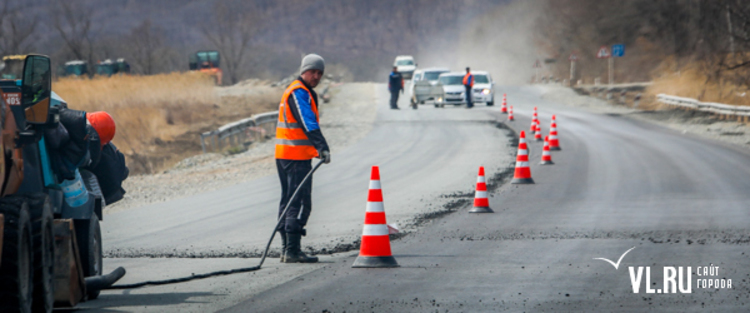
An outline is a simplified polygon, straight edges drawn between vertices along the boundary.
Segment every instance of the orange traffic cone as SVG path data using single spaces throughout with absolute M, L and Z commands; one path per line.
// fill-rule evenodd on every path
M 513 106 L 510 106 L 509 110 L 508 121 L 514 121 L 513 110 Z
M 549 135 L 549 142 L 550 150 L 561 150 L 559 143 L 557 130 L 556 117 L 555 115 L 552 115 L 552 117 Z
M 541 127 L 540 124 L 537 123 L 535 129 L 535 140 L 537 141 L 541 141 L 543 140 L 541 131 Z
M 352 266 L 354 268 L 368 268 L 397 267 L 399 266 L 392 255 L 389 240 L 389 230 L 386 221 L 386 216 L 384 211 L 382 191 L 380 182 L 379 167 L 373 166 L 371 172 L 371 176 L 363 231 L 359 255 Z
M 503 96 L 501 108 L 501 113 L 507 114 L 508 113 L 507 106 L 506 95 L 504 92 Z
M 532 120 L 531 119 L 530 133 L 534 133 L 536 129 L 536 125 L 539 123 L 538 118 L 537 107 L 534 107 L 533 109 Z
M 549 148 L 548 136 L 544 136 L 544 144 L 543 148 L 542 157 L 540 164 L 543 165 L 550 165 L 554 164 L 552 161 L 551 154 Z
M 515 171 L 513 180 L 510 182 L 513 184 L 535 184 L 531 176 L 531 173 L 529 165 L 528 152 L 528 148 L 525 139 L 525 132 L 521 130 L 519 138 L 519 143 Z
M 473 208 L 468 213 L 494 213 L 492 209 L 489 207 L 489 203 L 487 195 L 487 189 L 485 177 L 484 167 L 480 165 L 476 186 L 476 190 L 475 195 L 474 204 Z

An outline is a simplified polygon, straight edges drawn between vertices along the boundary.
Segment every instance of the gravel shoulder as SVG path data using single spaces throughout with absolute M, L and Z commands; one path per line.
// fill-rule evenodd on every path
M 692 134 L 726 143 L 746 149 L 750 149 L 750 125 L 734 121 L 721 120 L 713 114 L 696 111 L 674 109 L 650 110 L 641 110 L 619 105 L 613 105 L 603 100 L 593 97 L 579 95 L 569 88 L 557 85 L 536 85 L 525 87 L 535 89 L 542 94 L 542 98 L 558 102 L 570 106 L 579 107 L 594 112 L 603 114 L 627 116 L 639 120 L 646 121 L 670 128 L 685 134 Z
M 246 152 L 232 155 L 213 153 L 204 154 L 185 159 L 172 168 L 162 173 L 151 175 L 138 175 L 130 177 L 122 184 L 127 193 L 124 199 L 106 208 L 105 214 L 117 212 L 149 204 L 157 203 L 218 189 L 272 174 L 276 171 L 273 155 L 275 146 L 272 139 L 264 142 L 252 144 Z M 371 104 L 375 96 L 373 83 L 353 83 L 331 87 L 329 92 L 332 97 L 330 103 L 320 104 L 321 128 L 331 148 L 333 159 L 340 152 L 366 135 L 371 129 L 376 116 L 376 107 Z

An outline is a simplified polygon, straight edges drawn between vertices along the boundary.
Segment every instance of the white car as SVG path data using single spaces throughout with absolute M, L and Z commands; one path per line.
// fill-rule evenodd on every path
M 439 75 L 450 71 L 446 68 L 430 68 L 426 69 L 416 70 L 413 75 L 410 88 L 411 90 L 411 102 L 412 106 L 419 104 L 423 104 L 427 101 L 433 101 L 442 95 L 443 91 L 441 86 L 437 86 Z
M 494 82 L 488 72 L 480 71 L 472 71 L 474 78 L 474 83 L 472 95 L 472 101 L 475 103 L 481 102 L 486 104 L 488 106 L 494 106 Z
M 463 78 L 466 73 L 460 72 L 440 74 L 438 85 L 443 88 L 443 96 L 438 98 L 435 103 L 435 107 L 444 107 L 445 104 L 462 105 L 466 104 L 465 88 L 463 84 Z M 494 105 L 494 84 L 489 73 L 480 71 L 473 71 L 474 81 L 474 85 L 472 89 L 472 103 L 484 102 L 489 106 Z
M 393 66 L 396 67 L 398 72 L 401 73 L 404 79 L 411 79 L 415 70 L 417 65 L 412 56 L 401 55 L 403 56 L 396 56 Z
M 447 104 L 457 105 L 455 106 L 466 104 L 465 92 L 465 88 L 463 85 L 463 78 L 466 73 L 455 72 L 450 73 L 444 73 L 439 76 L 437 86 L 440 86 L 443 90 L 442 96 L 439 97 L 435 102 L 435 107 L 443 107 Z

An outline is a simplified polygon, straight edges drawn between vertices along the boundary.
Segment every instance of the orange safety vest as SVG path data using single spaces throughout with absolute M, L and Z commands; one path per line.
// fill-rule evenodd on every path
M 473 75 L 471 73 L 467 73 L 463 78 L 463 85 L 466 86 L 473 87 L 474 83 Z
M 309 160 L 318 156 L 318 153 L 305 133 L 302 124 L 295 119 L 289 107 L 288 99 L 294 91 L 301 88 L 308 92 L 310 95 L 311 106 L 318 122 L 319 120 L 317 105 L 309 89 L 307 89 L 301 81 L 295 80 L 286 90 L 283 95 L 280 103 L 276 133 L 275 159 L 302 160 Z

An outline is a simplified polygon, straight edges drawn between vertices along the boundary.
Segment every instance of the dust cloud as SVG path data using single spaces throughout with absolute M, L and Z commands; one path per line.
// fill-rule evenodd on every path
M 531 0 L 524 0 L 497 6 L 480 15 L 465 19 L 459 27 L 459 31 L 443 32 L 429 38 L 415 56 L 420 68 L 435 67 L 446 67 L 454 71 L 463 71 L 468 66 L 477 71 L 488 71 L 498 84 L 507 84 L 516 85 L 528 83 L 535 73 L 532 66 L 537 59 L 543 59 L 539 50 L 534 43 L 534 32 L 535 22 L 539 16 L 540 6 L 541 1 Z

